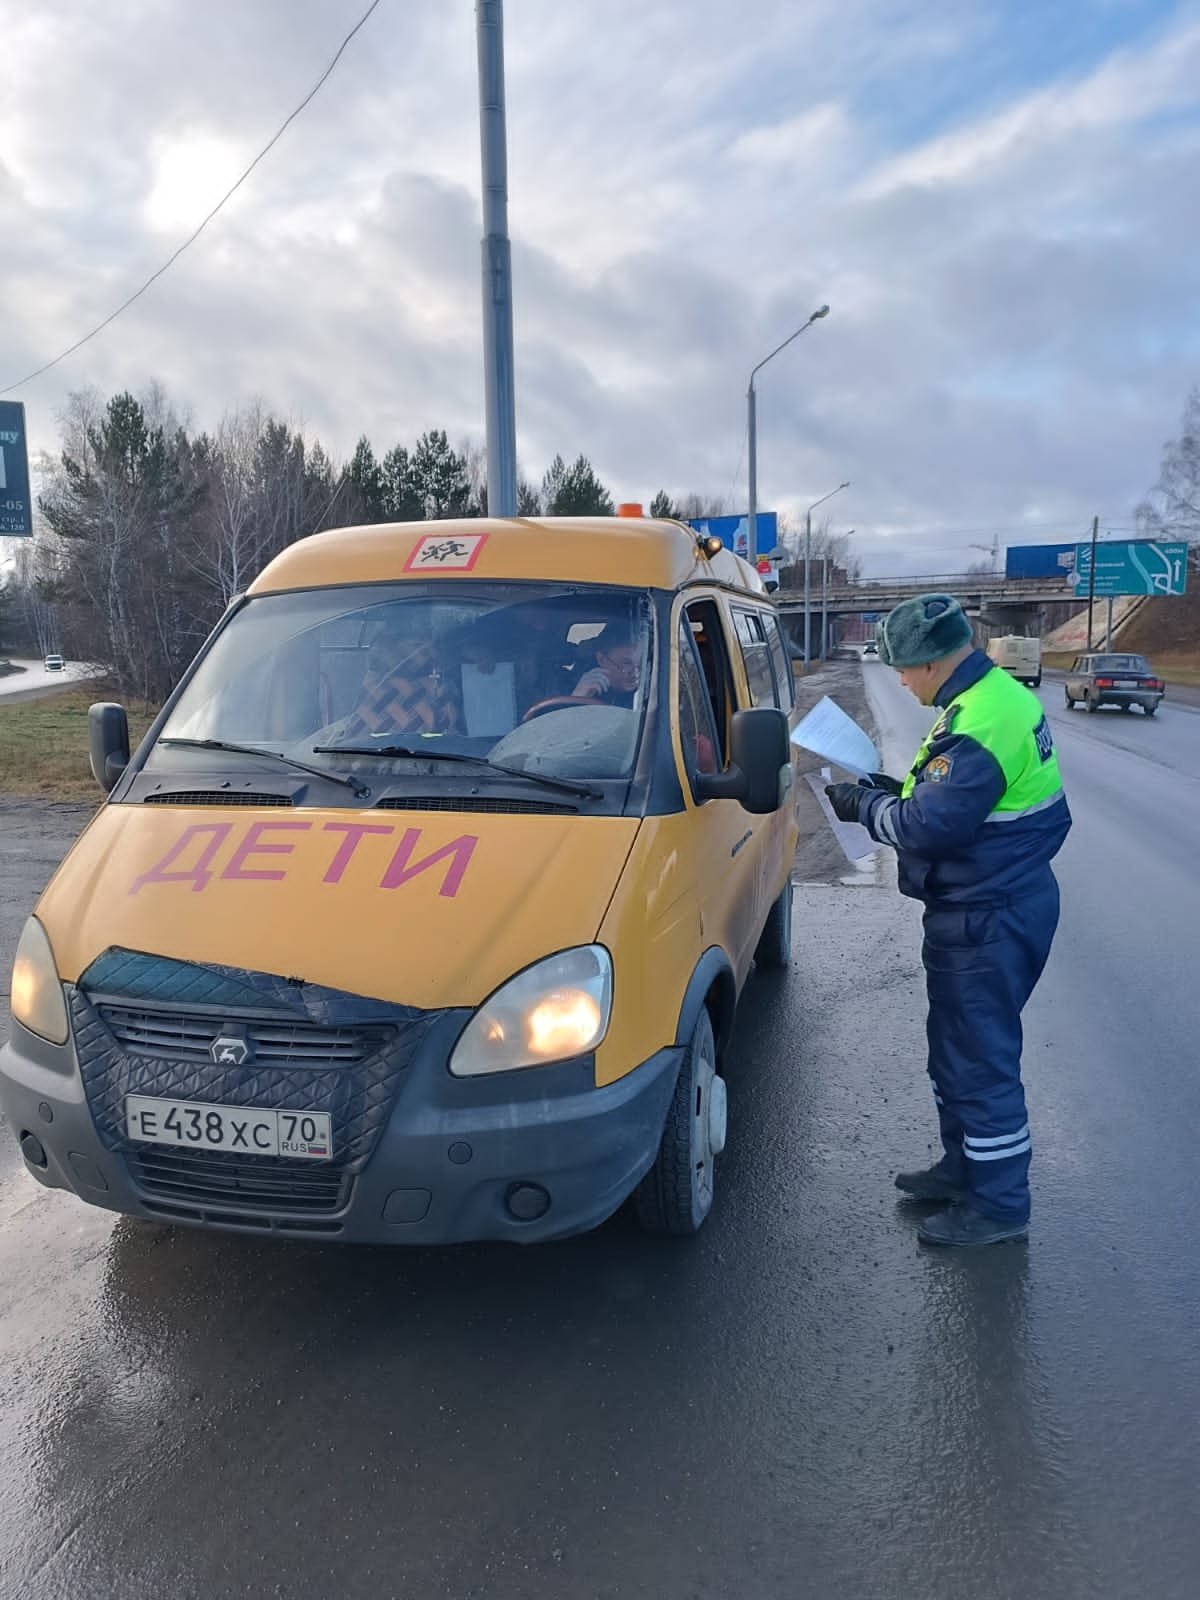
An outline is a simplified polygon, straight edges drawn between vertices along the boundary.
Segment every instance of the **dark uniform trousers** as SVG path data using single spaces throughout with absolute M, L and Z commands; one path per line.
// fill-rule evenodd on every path
M 995 908 L 925 905 L 922 954 L 929 1002 L 927 1025 L 928 1061 L 945 1153 L 941 1169 L 969 1190 L 974 1208 L 999 1220 L 1027 1220 L 1030 1208 L 1028 1176 L 1031 1148 L 1021 1076 L 1022 1011 L 1044 969 L 1059 917 L 1059 887 L 1052 873 L 1046 869 L 1044 885 Z

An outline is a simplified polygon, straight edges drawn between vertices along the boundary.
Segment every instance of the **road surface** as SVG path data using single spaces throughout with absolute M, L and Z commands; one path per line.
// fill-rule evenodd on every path
M 48 672 L 41 661 L 7 658 L 11 660 L 11 664 L 24 670 L 0 675 L 0 702 L 32 698 L 34 694 L 84 682 L 96 675 L 98 669 L 83 663 L 69 662 L 62 671 Z
M 1165 707 L 1156 720 L 1065 714 L 1045 689 L 1077 821 L 1061 860 L 1065 920 L 1045 979 L 1028 1012 L 1027 1080 L 1035 1142 L 1035 1219 L 1030 1243 L 969 1254 L 924 1251 L 890 1174 L 931 1155 L 935 1129 L 925 1080 L 917 910 L 882 882 L 803 888 L 792 972 L 751 981 L 730 1065 L 731 1135 L 715 1216 L 690 1244 L 646 1241 L 622 1215 L 593 1236 L 536 1250 L 478 1248 L 412 1253 L 221 1238 L 121 1221 L 34 1187 L 7 1141 L 0 1144 L 0 1556 L 6 1597 L 400 1597 L 404 1600 L 1028 1600 L 1192 1600 L 1200 1571 L 1198 1261 L 1192 1218 L 1200 1105 L 1196 818 L 1200 813 L 1200 716 Z M 929 723 L 884 667 L 865 667 L 894 771 Z M 31 897 L 75 822 L 60 812 L 5 870 L 4 897 Z

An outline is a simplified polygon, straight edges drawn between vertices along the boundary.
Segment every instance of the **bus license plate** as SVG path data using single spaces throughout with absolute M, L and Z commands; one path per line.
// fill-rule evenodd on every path
M 310 1111 L 289 1111 L 186 1102 L 155 1097 L 129 1095 L 125 1102 L 127 1136 L 133 1140 L 213 1151 L 224 1151 L 249 1155 L 269 1155 L 311 1160 L 330 1160 L 333 1155 L 330 1114 Z

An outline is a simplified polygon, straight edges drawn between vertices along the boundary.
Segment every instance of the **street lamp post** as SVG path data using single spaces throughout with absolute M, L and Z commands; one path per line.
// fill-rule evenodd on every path
M 807 673 L 810 663 L 811 605 L 811 579 L 810 575 L 811 553 L 811 512 L 842 490 L 850 487 L 848 479 L 809 506 L 806 511 L 805 518 L 804 596 L 804 666 Z
M 754 564 L 757 558 L 757 472 L 756 449 L 756 394 L 754 383 L 757 372 L 812 325 L 829 314 L 830 307 L 826 304 L 818 308 L 807 321 L 752 369 L 747 392 L 747 422 L 749 467 L 748 472 L 749 508 L 748 512 L 747 551 L 749 561 Z
M 476 0 L 484 232 L 482 266 L 488 509 L 492 516 L 516 516 L 517 499 L 511 261 L 507 214 L 507 169 L 502 0 Z

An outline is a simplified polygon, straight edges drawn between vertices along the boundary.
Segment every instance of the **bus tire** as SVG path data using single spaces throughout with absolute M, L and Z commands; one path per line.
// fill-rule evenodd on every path
M 716 1158 L 724 1147 L 726 1112 L 725 1084 L 716 1069 L 716 1047 L 708 1009 L 702 1007 L 685 1052 L 654 1163 L 635 1191 L 635 1206 L 640 1226 L 649 1233 L 681 1237 L 697 1234 L 712 1209 Z
M 776 971 L 785 970 L 790 966 L 792 933 L 793 887 L 790 878 L 771 907 L 755 950 L 754 963 L 762 970 Z

